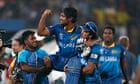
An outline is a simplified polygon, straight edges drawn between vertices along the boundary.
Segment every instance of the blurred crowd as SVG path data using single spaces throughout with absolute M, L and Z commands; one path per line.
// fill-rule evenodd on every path
M 96 22 L 98 24 L 99 30 L 103 27 L 104 24 L 109 23 L 113 24 L 117 29 L 118 36 L 119 35 L 127 35 L 130 37 L 131 41 L 131 49 L 135 51 L 134 52 L 138 54 L 139 50 L 139 36 L 138 29 L 139 31 L 139 26 L 140 20 L 139 22 L 140 14 L 140 1 L 138 0 L 129 1 L 127 0 L 84 0 L 0 0 L 0 18 L 3 19 L 22 19 L 26 21 L 26 28 L 36 28 L 41 14 L 46 8 L 48 8 L 52 9 L 54 13 L 53 18 L 52 16 L 48 22 L 48 23 L 52 24 L 58 22 L 59 20 L 59 12 L 61 11 L 57 11 L 67 6 L 73 6 L 79 10 L 78 23 L 81 24 L 85 22 L 85 21 L 92 20 Z M 134 36 L 135 38 L 135 39 L 133 38 Z

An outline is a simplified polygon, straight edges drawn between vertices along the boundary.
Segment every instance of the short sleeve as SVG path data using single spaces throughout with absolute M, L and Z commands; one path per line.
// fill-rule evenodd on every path
M 56 29 L 57 25 L 52 25 L 48 27 L 48 29 L 51 35 L 55 35 L 57 30 Z
M 90 62 L 97 63 L 98 61 L 98 57 L 100 56 L 96 53 L 92 53 L 90 56 L 88 61 Z
M 45 50 L 41 49 L 40 48 L 37 52 L 37 53 L 39 57 L 40 58 L 44 59 L 44 57 L 48 56 L 48 54 Z
M 27 63 L 27 59 L 28 53 L 24 50 L 22 51 L 18 54 L 18 62 L 21 63 Z
M 97 63 L 99 58 L 99 52 L 100 48 L 99 45 L 95 45 L 97 46 L 93 46 L 91 53 L 91 54 L 88 61 L 95 63 Z

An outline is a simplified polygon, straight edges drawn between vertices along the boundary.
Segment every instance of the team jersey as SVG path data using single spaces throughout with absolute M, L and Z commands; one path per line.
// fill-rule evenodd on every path
M 56 41 L 59 47 L 59 52 L 57 52 L 58 55 L 68 58 L 73 56 L 77 53 L 76 48 L 75 49 L 77 39 L 80 38 L 81 28 L 77 26 L 74 27 L 76 27 L 73 32 L 66 32 L 68 31 L 64 30 L 64 26 L 60 24 L 55 24 L 57 25 L 49 26 L 49 28 L 48 28 L 50 33 L 52 34 L 50 35 L 55 35 Z
M 45 66 L 44 62 L 43 58 L 44 60 L 44 57 L 48 55 L 45 51 L 41 49 L 37 49 L 36 51 L 32 51 L 34 52 L 27 50 L 29 49 L 25 49 L 21 51 L 18 56 L 18 62 L 20 63 L 24 63 L 32 67 L 38 67 Z M 32 84 L 33 82 L 33 80 L 36 76 L 37 80 L 36 78 L 37 81 L 35 81 L 41 84 L 48 84 L 48 79 L 46 75 L 39 73 L 31 73 L 23 71 L 23 80 L 25 84 Z
M 101 80 L 99 71 L 97 66 L 98 62 L 100 56 L 98 54 L 98 50 L 102 47 L 98 44 L 94 44 L 91 48 L 91 53 L 87 61 L 89 62 L 93 62 L 96 66 L 94 69 L 93 73 L 91 74 L 86 75 L 85 79 L 85 83 L 88 84 L 101 84 Z
M 102 76 L 106 76 L 107 79 L 111 79 L 116 77 L 120 77 L 121 76 L 121 72 L 120 61 L 121 58 L 124 59 L 125 53 L 125 49 L 119 44 L 113 44 L 115 45 L 109 48 L 106 47 L 102 45 L 103 46 L 98 49 L 99 56 L 100 54 L 99 62 L 98 67 L 99 65 L 99 70 Z

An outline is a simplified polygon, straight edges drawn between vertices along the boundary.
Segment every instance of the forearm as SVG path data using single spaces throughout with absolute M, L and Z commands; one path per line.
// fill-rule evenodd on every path
M 48 35 L 48 28 L 46 26 L 46 22 L 45 24 L 47 16 L 43 15 L 42 15 L 38 25 L 38 29 L 37 32 L 38 30 L 38 35 L 42 36 L 47 35 Z
M 82 73 L 85 74 L 92 74 L 95 67 L 95 64 L 94 64 L 90 62 L 88 62 L 88 65 L 82 69 Z
M 21 64 L 21 69 L 24 71 L 33 73 L 36 72 L 40 72 L 40 69 L 35 67 L 31 67 L 31 66 L 25 64 Z
M 122 58 L 121 61 L 121 67 L 123 75 L 126 81 L 128 81 L 128 79 L 126 73 L 125 74 L 126 64 L 125 62 Z

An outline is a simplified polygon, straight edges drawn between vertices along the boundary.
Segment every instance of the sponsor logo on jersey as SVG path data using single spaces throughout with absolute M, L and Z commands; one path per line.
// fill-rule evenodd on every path
M 90 58 L 98 59 L 96 58 L 98 58 L 98 55 L 96 54 L 91 54 Z

